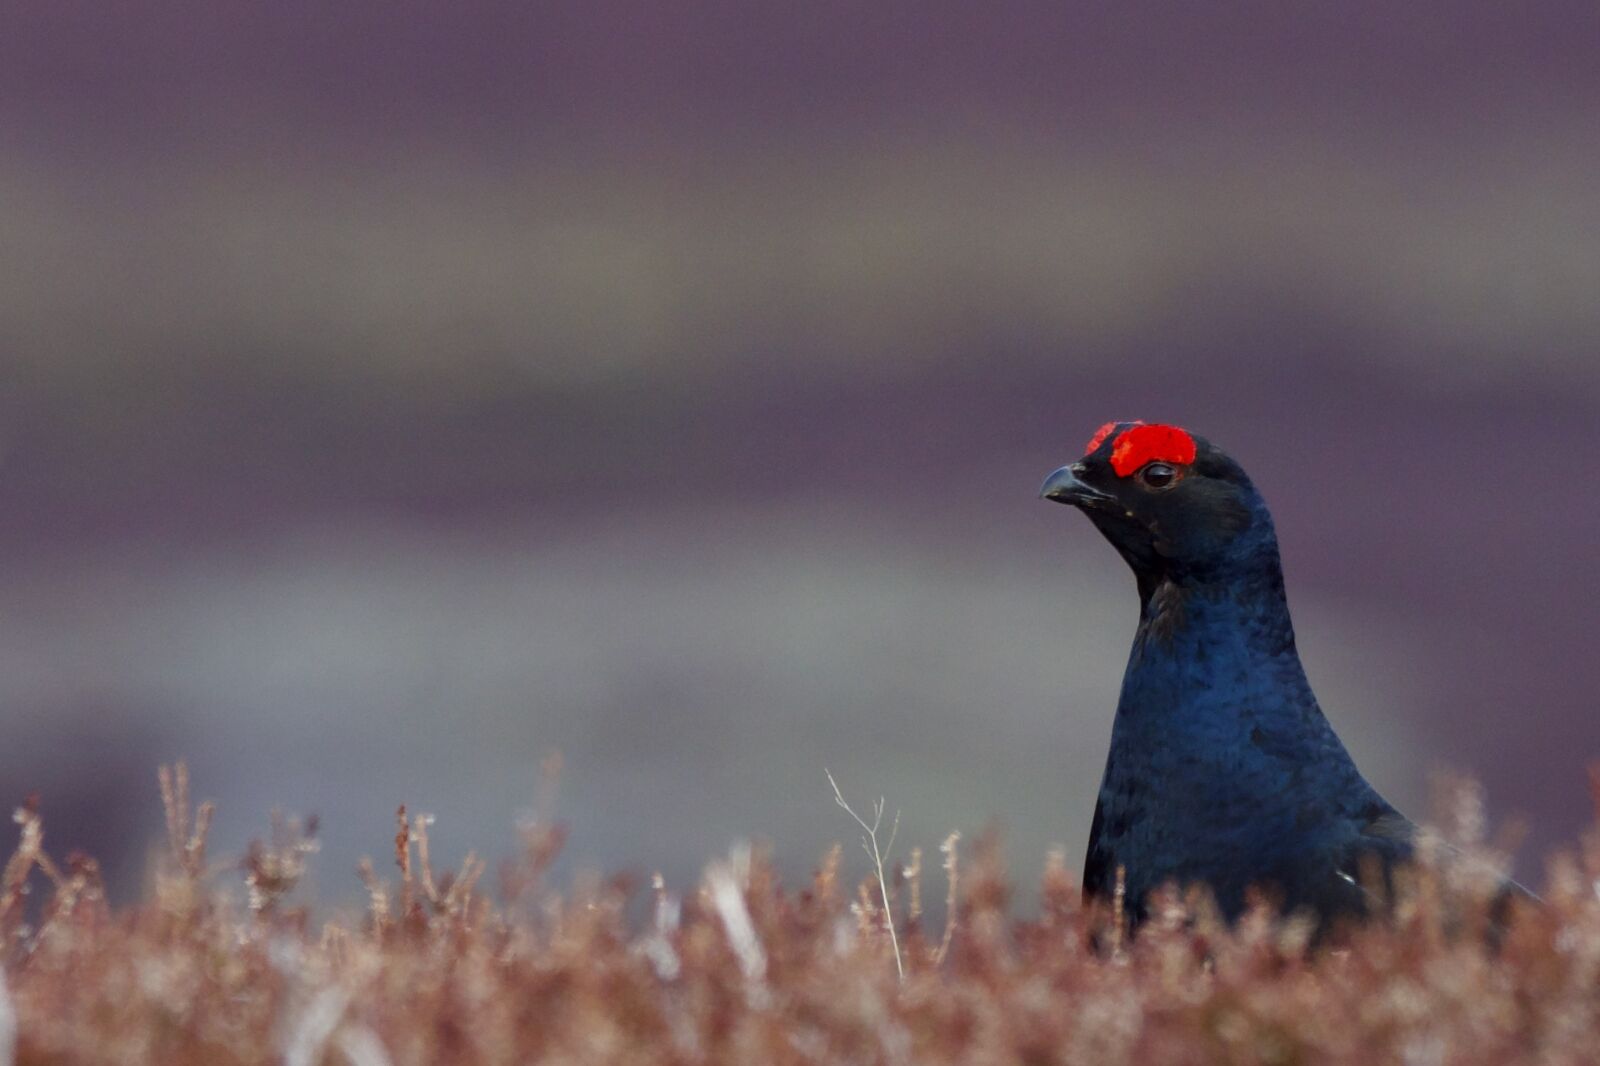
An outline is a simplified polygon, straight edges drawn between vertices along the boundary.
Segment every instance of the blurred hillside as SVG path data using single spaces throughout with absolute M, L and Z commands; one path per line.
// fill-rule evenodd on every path
M 0 780 L 11 798 L 41 790 L 55 843 L 115 856 L 131 890 L 158 813 L 149 782 L 156 761 L 182 755 L 222 807 L 218 843 L 239 848 L 273 804 L 323 815 L 322 895 L 347 898 L 350 865 L 402 802 L 440 814 L 442 845 L 496 852 L 548 748 L 566 752 L 565 806 L 577 859 L 663 868 L 681 883 L 733 836 L 766 835 L 795 870 L 844 833 L 820 773 L 904 807 L 914 843 L 1001 820 L 1021 869 L 1053 842 L 1081 849 L 1135 610 L 1130 580 L 1085 522 L 1034 500 L 1037 483 L 1107 417 L 1176 420 L 1241 457 L 1275 505 L 1305 657 L 1326 707 L 1381 789 L 1420 814 L 1428 769 L 1448 765 L 1483 777 L 1495 811 L 1526 816 L 1535 857 L 1588 818 L 1582 767 L 1600 752 L 1592 565 L 1598 511 L 1582 474 L 1600 422 L 1599 16 L 1589 5 L 1245 5 L 1202 16 L 1181 5 L 900 8 L 605 5 L 162 5 L 136 12 L 66 3 L 12 9 L 0 40 L 0 450 L 0 715 L 9 727 Z

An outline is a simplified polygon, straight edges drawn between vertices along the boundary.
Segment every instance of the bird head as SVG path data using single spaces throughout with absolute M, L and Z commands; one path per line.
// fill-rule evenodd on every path
M 1108 422 L 1093 435 L 1080 459 L 1051 473 L 1040 490 L 1043 498 L 1080 508 L 1120 553 L 1142 582 L 1172 578 L 1222 576 L 1258 564 L 1266 554 L 1276 564 L 1276 542 L 1267 508 L 1239 464 L 1209 442 L 1178 427 L 1136 422 Z

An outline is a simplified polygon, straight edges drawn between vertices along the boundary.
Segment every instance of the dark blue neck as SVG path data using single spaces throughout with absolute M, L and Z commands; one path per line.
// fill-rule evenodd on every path
M 1141 616 L 1124 683 L 1119 713 L 1164 714 L 1168 727 L 1205 726 L 1206 731 L 1284 713 L 1297 718 L 1322 717 L 1299 660 L 1275 544 L 1269 544 L 1215 572 L 1173 570 L 1140 578 Z

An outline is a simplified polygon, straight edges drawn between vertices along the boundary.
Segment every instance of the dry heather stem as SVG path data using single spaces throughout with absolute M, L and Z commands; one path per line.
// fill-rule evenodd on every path
M 947 881 L 945 924 L 941 939 L 933 957 L 935 965 L 941 964 L 947 955 L 956 930 L 959 882 L 959 857 L 958 848 L 960 833 L 952 830 L 939 849 L 944 856 L 943 867 Z
M 920 919 L 922 912 L 921 883 L 921 868 L 922 851 L 921 847 L 913 847 L 910 852 L 910 858 L 903 868 L 902 875 L 908 889 L 908 901 L 907 916 L 910 921 L 916 922 Z

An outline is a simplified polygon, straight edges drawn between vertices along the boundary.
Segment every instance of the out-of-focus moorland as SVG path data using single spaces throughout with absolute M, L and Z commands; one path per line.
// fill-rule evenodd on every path
M 910 860 L 890 882 L 852 881 L 835 845 L 807 879 L 783 879 L 763 850 L 737 845 L 682 896 L 658 882 L 645 894 L 631 877 L 580 877 L 563 889 L 546 878 L 561 830 L 533 816 L 520 826 L 521 845 L 486 886 L 484 862 L 470 853 L 457 870 L 435 866 L 428 817 L 399 812 L 389 877 L 366 865 L 363 910 L 319 923 L 296 901 L 309 847 L 298 824 L 281 819 L 271 840 L 251 845 L 241 901 L 236 873 L 209 874 L 210 804 L 193 806 L 182 766 L 160 772 L 168 834 L 146 896 L 112 912 L 92 858 L 51 859 L 37 812 L 20 810 L 21 844 L 0 869 L 0 1059 L 9 1063 L 108 1062 L 185 1066 L 546 1062 L 616 1064 L 980 1063 L 1076 1066 L 1417 1062 L 1504 1066 L 1589 1063 L 1600 1032 L 1596 977 L 1600 967 L 1600 833 L 1551 863 L 1546 900 L 1496 904 L 1503 856 L 1476 844 L 1400 873 L 1388 915 L 1316 945 L 1306 916 L 1278 922 L 1263 901 L 1228 928 L 1199 894 L 1165 893 L 1135 937 L 1128 937 L 1117 909 L 1085 903 L 1061 850 L 1046 859 L 1033 918 L 1018 920 L 996 841 L 946 841 L 936 863 Z M 1475 840 L 1483 817 L 1475 790 L 1457 787 L 1441 813 L 1456 839 Z M 27 878 L 38 867 L 38 922 L 25 923 Z M 920 909 L 938 893 L 949 901 L 941 922 Z M 649 906 L 645 920 L 629 921 L 629 900 Z
M 1175 420 L 1224 444 L 1244 461 L 1275 506 L 1303 651 L 1326 708 L 1379 788 L 1420 814 L 1429 768 L 1449 765 L 1483 779 L 1495 814 L 1525 816 L 1533 858 L 1587 821 L 1582 767 L 1600 751 L 1593 460 L 1600 434 L 1600 71 L 1595 10 L 1577 2 L 1521 11 L 1431 2 L 1261 5 L 1203 14 L 1185 5 L 972 7 L 555 5 L 169 4 L 113 10 L 61 3 L 8 11 L 0 52 L 0 710 L 3 795 L 41 794 L 53 848 L 85 847 L 106 862 L 113 894 L 135 892 L 157 824 L 144 788 L 151 765 L 181 754 L 220 810 L 213 851 L 237 853 L 270 806 L 322 814 L 321 899 L 349 899 L 347 871 L 403 800 L 438 814 L 449 840 L 494 853 L 546 750 L 565 752 L 564 807 L 575 861 L 663 872 L 683 885 L 734 837 L 767 837 L 792 875 L 843 833 L 820 770 L 904 808 L 903 838 L 925 844 L 998 819 L 1017 857 L 1082 847 L 1134 612 L 1131 582 L 1085 522 L 1033 499 L 1038 482 L 1106 418 Z

